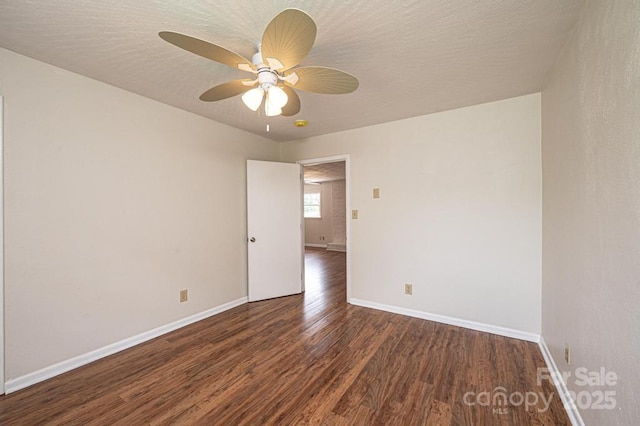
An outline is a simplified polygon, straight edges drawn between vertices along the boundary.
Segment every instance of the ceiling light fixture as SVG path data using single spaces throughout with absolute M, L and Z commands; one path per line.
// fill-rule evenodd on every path
M 264 94 L 264 90 L 260 87 L 249 90 L 242 97 L 244 104 L 250 109 L 256 112 L 262 103 L 262 101 Z
M 252 85 L 258 82 L 258 87 L 248 90 L 242 97 L 244 104 L 253 111 L 257 111 L 262 103 L 263 98 L 265 99 L 264 106 L 266 116 L 276 116 L 282 114 L 282 108 L 288 103 L 288 96 L 281 87 L 277 86 L 278 80 L 278 74 L 270 67 L 262 63 L 262 55 L 259 48 L 257 53 L 253 56 L 252 60 L 257 69 L 257 78 L 255 81 L 246 83 Z
M 303 11 L 296 9 L 285 9 L 270 21 L 265 29 L 257 52 L 250 61 L 246 58 L 221 46 L 183 34 L 170 31 L 162 31 L 158 34 L 162 39 L 176 46 L 206 58 L 255 75 L 255 79 L 238 79 L 217 85 L 200 95 L 200 100 L 208 102 L 218 101 L 242 94 L 242 98 L 247 107 L 254 111 L 258 110 L 265 100 L 265 115 L 270 116 L 292 116 L 300 112 L 300 100 L 294 88 L 300 90 L 323 94 L 344 94 L 353 92 L 359 85 L 357 78 L 345 72 L 327 67 L 309 66 L 298 66 L 309 53 L 316 39 L 317 28 L 312 18 Z

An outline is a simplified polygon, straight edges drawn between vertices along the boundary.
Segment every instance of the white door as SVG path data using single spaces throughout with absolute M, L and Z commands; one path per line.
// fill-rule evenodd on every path
M 302 180 L 300 164 L 295 164 L 248 160 L 247 165 L 248 281 L 248 298 L 250 302 L 294 294 L 301 293 L 303 282 L 302 198 Z

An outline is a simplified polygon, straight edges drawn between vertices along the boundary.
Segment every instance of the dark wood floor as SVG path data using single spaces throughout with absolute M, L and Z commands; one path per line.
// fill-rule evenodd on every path
M 302 295 L 246 304 L 24 390 L 0 398 L 0 425 L 76 424 L 83 425 L 201 424 L 206 425 L 279 424 L 490 425 L 559 425 L 570 424 L 552 385 L 545 380 L 540 387 L 536 382 L 536 368 L 545 366 L 536 344 L 345 304 L 345 253 L 308 250 L 306 259 L 307 291 Z M 529 392 L 554 398 L 546 412 L 542 401 L 534 408 L 519 403 L 518 393 L 524 396 Z M 512 403 L 499 406 L 501 393 L 512 399 Z

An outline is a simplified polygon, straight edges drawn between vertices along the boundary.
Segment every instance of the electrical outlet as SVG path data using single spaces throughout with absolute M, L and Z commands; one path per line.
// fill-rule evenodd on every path
M 565 360 L 568 366 L 570 363 L 570 346 L 567 342 L 565 345 L 565 352 L 564 354 Z
M 188 299 L 188 290 L 186 289 L 180 291 L 180 302 L 186 302 Z
M 405 284 L 405 294 L 408 295 L 412 295 L 412 284 Z
M 373 188 L 373 198 L 376 199 L 380 198 L 380 189 L 378 188 Z

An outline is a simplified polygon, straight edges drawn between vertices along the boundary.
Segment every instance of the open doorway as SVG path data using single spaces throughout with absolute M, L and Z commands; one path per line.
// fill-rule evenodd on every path
M 304 231 L 305 247 L 324 248 L 330 251 L 337 251 L 346 252 L 346 194 L 345 161 L 322 163 L 303 166 L 304 178 L 304 219 L 305 227 Z
M 337 296 L 343 301 L 348 301 L 350 292 L 349 277 L 349 223 L 347 214 L 349 207 L 349 157 L 345 156 L 313 159 L 298 162 L 303 166 L 304 178 L 304 208 L 305 274 L 305 291 L 311 296 L 319 298 L 325 295 Z

